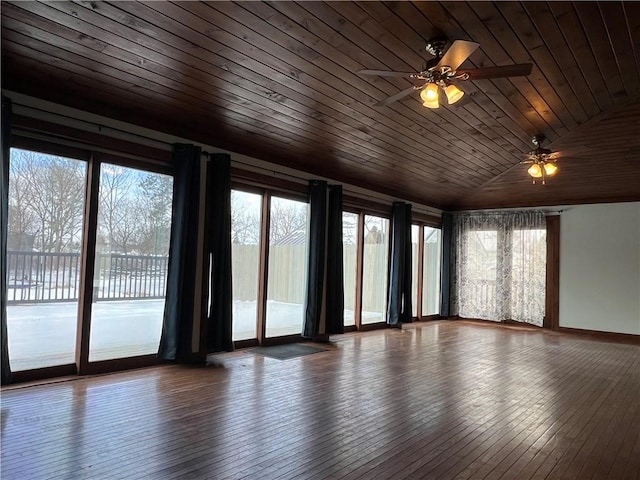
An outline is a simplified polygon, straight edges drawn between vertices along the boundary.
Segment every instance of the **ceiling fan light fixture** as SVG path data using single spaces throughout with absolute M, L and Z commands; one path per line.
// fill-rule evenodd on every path
M 460 81 L 488 79 L 530 75 L 533 65 L 532 63 L 489 67 L 485 67 L 459 70 L 460 66 L 480 47 L 479 43 L 462 40 L 455 40 L 445 52 L 445 47 L 449 42 L 444 38 L 430 39 L 426 46 L 427 52 L 433 56 L 420 71 L 412 72 L 407 72 L 383 70 L 360 70 L 356 73 L 363 75 L 371 75 L 385 77 L 404 77 L 412 80 L 413 86 L 379 101 L 375 106 L 387 106 L 419 90 L 424 105 L 430 108 L 439 108 L 433 103 L 437 98 L 439 86 L 443 89 L 450 105 L 456 103 L 465 95 L 457 86 L 449 86 L 450 81 Z M 421 87 L 417 82 L 423 82 Z
M 456 86 L 452 84 L 447 85 L 444 89 L 449 104 L 453 104 L 460 100 L 464 96 L 464 92 Z
M 540 134 L 535 136 L 531 141 L 536 148 L 528 153 L 528 160 L 520 163 L 531 163 L 531 165 L 527 171 L 530 176 L 533 177 L 533 184 L 536 184 L 536 179 L 542 178 L 542 185 L 546 184 L 546 178 L 555 175 L 559 169 L 558 168 L 555 162 L 557 152 L 552 152 L 550 149 L 542 148 L 542 143 L 546 140 L 544 136 Z
M 544 165 L 545 174 L 548 176 L 552 176 L 553 175 L 558 171 L 558 167 L 552 162 L 545 162 Z
M 534 178 L 541 178 L 543 175 L 542 169 L 540 165 L 537 163 L 533 163 L 530 168 L 529 166 L 528 173 L 529 175 Z
M 425 88 L 421 89 L 420 95 L 423 101 L 423 102 L 427 103 L 438 102 L 438 85 L 435 83 L 428 83 Z M 433 106 L 429 108 L 434 108 Z

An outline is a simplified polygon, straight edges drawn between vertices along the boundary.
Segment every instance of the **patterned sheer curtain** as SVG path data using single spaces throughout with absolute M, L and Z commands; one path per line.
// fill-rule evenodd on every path
M 538 211 L 519 211 L 494 213 L 469 213 L 455 214 L 453 218 L 452 287 L 452 313 L 461 317 L 498 321 L 513 320 L 542 326 L 545 313 L 546 253 L 546 225 L 544 212 Z

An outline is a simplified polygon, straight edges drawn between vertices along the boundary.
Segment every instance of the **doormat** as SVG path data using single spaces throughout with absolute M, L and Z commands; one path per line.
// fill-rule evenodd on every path
M 326 351 L 326 349 L 309 345 L 292 343 L 294 344 L 287 344 L 263 347 L 257 347 L 250 350 L 250 352 L 272 358 L 284 360 L 320 352 Z

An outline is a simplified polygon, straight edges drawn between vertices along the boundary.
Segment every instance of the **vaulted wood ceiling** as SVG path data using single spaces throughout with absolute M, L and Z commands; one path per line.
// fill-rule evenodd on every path
M 208 2 L 2 2 L 2 87 L 122 120 L 440 208 L 485 208 L 640 199 L 640 2 Z M 482 44 L 462 66 L 468 68 L 532 62 L 531 76 L 460 83 L 467 96 L 460 103 L 431 110 L 422 106 L 417 93 L 386 107 L 375 107 L 376 102 L 411 85 L 408 79 L 358 76 L 358 69 L 417 71 L 431 58 L 424 48 L 427 40 L 439 34 Z M 545 185 L 532 185 L 522 161 L 535 134 L 545 134 L 551 148 L 560 151 L 559 173 Z

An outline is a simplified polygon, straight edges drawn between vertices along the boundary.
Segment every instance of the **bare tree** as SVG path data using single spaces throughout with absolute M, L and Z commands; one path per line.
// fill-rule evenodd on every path
M 99 219 L 101 240 L 110 251 L 120 251 L 127 254 L 132 248 L 137 221 L 132 215 L 131 211 L 134 206 L 131 198 L 135 184 L 134 176 L 131 169 L 112 165 L 102 165 L 100 178 L 99 209 Z
M 292 202 L 273 197 L 271 205 L 271 213 L 270 236 L 272 243 L 279 243 L 287 237 L 306 228 L 308 205 L 297 202 Z
M 145 173 L 139 183 L 138 208 L 145 213 L 140 220 L 141 231 L 139 248 L 141 253 L 157 255 L 167 255 L 169 250 L 173 191 L 173 179 L 169 176 L 152 173 Z
M 111 165 L 104 165 L 101 173 L 100 196 L 100 222 L 102 241 L 110 250 L 128 254 L 135 250 L 143 254 L 168 255 L 171 221 L 171 210 L 173 191 L 173 180 L 170 176 Z
M 297 233 L 301 233 L 306 229 L 308 205 L 300 202 L 294 202 L 284 199 L 273 197 L 271 201 L 270 224 L 270 241 L 276 244 Z M 232 191 L 231 197 L 232 233 L 232 243 L 246 245 L 257 245 L 260 241 L 260 231 L 261 219 L 260 210 L 252 207 L 256 207 L 247 204 L 246 193 L 239 191 Z
M 231 191 L 231 240 L 233 244 L 250 245 L 255 245 L 259 244 L 260 238 L 260 211 L 246 207 L 245 192 Z
M 368 244 L 380 244 L 384 243 L 386 235 L 386 221 L 383 219 L 375 217 L 365 216 L 364 230 L 365 230 L 364 242 Z
M 45 252 L 60 252 L 75 248 L 81 234 L 83 214 L 85 183 L 85 165 L 80 161 L 16 149 L 12 151 L 10 163 L 11 167 L 10 195 L 12 206 L 10 225 L 13 231 L 20 233 L 32 233 L 36 235 L 36 247 Z
M 126 197 L 119 202 L 121 208 L 112 214 L 112 220 L 111 229 L 109 233 L 111 248 L 126 255 L 130 254 L 134 250 L 138 248 L 143 239 L 146 216 L 144 209 L 144 205 L 139 198 L 133 197 Z
M 342 216 L 343 234 L 343 243 L 346 245 L 357 245 L 358 220 L 358 215 L 353 213 L 348 212 L 344 212 Z
M 28 173 L 25 162 L 20 160 L 18 154 L 11 160 L 10 167 L 9 200 L 10 204 L 8 214 L 8 232 L 16 238 L 21 238 L 26 236 L 35 234 L 37 230 L 37 220 L 34 212 L 29 205 L 29 199 L 30 195 L 29 190 Z

